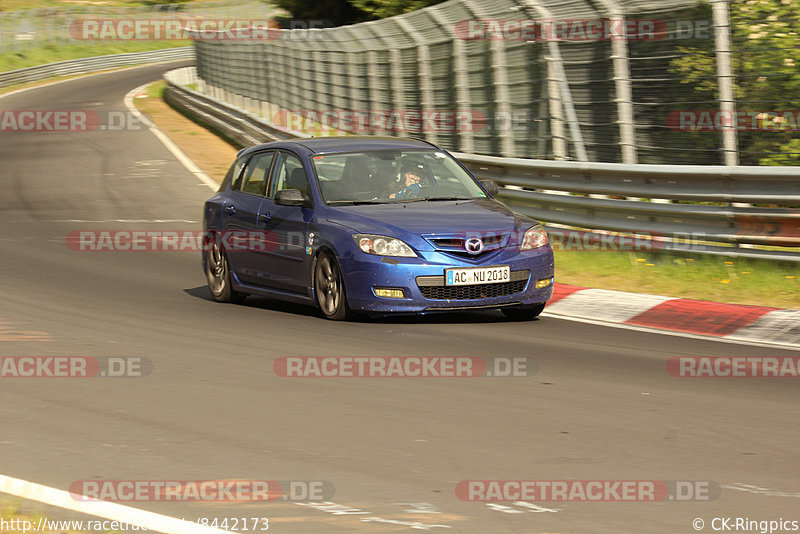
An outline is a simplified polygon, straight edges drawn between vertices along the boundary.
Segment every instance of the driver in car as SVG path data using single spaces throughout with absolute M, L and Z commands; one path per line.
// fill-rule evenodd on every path
M 401 171 L 400 174 L 401 180 L 399 184 L 402 188 L 398 191 L 391 193 L 388 198 L 395 199 L 405 199 L 419 196 L 421 188 L 420 182 L 421 176 L 425 174 L 424 167 L 421 163 L 410 161 L 403 161 L 400 167 Z

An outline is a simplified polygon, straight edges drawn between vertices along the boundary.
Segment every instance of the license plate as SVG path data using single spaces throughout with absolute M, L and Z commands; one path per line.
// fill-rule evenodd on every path
M 498 266 L 478 268 L 458 268 L 445 270 L 445 286 L 471 285 L 508 282 L 510 279 L 510 267 L 506 265 L 504 266 Z

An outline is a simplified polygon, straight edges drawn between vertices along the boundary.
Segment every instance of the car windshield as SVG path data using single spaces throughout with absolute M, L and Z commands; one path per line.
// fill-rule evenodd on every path
M 416 201 L 461 200 L 484 198 L 486 194 L 476 182 L 450 155 L 438 150 L 373 150 L 367 151 L 314 156 L 312 160 L 322 195 L 328 204 L 388 203 Z

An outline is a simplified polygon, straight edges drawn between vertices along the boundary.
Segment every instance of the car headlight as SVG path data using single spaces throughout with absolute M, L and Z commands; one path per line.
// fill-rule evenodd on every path
M 357 234 L 353 236 L 360 250 L 368 254 L 383 256 L 408 257 L 416 257 L 415 252 L 404 242 L 395 238 L 377 235 L 363 234 Z
M 522 242 L 520 246 L 521 251 L 539 248 L 545 246 L 549 243 L 548 235 L 542 226 L 538 225 L 528 229 L 523 236 Z

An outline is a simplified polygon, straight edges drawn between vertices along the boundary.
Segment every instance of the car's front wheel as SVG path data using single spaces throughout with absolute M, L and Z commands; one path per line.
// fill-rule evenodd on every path
M 206 245 L 206 255 L 205 268 L 208 287 L 214 299 L 219 302 L 239 303 L 245 299 L 246 295 L 233 290 L 231 283 L 231 277 L 229 264 L 227 256 L 216 239 L 211 239 Z
M 527 307 L 517 308 L 505 308 L 501 310 L 506 317 L 514 321 L 526 321 L 531 320 L 539 316 L 544 309 L 546 303 L 541 303 L 536 305 Z
M 323 252 L 319 255 L 315 264 L 314 275 L 315 290 L 317 302 L 323 314 L 327 319 L 336 320 L 345 320 L 351 315 L 346 300 L 346 294 L 344 281 L 336 261 L 331 254 Z

